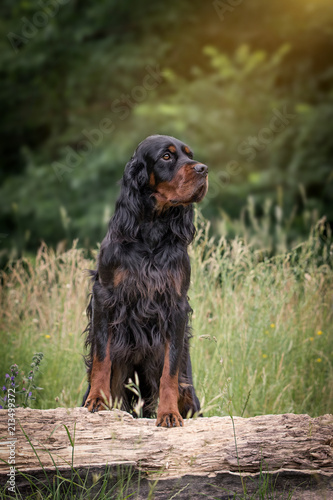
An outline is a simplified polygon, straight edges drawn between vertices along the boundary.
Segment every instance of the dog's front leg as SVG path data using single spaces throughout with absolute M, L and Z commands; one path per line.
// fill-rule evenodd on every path
M 164 361 L 162 375 L 160 380 L 159 397 L 159 402 L 156 425 L 164 427 L 176 427 L 183 426 L 183 420 L 178 408 L 179 392 L 179 370 L 182 354 L 186 322 L 186 318 L 184 314 L 183 317 L 178 317 L 175 322 L 176 328 L 171 332 L 170 337 L 166 342 L 165 346 Z
M 93 292 L 91 329 L 93 329 L 93 342 L 91 346 L 92 360 L 92 365 L 88 375 L 89 377 L 90 390 L 84 406 L 88 408 L 89 411 L 94 412 L 110 406 L 110 388 L 111 368 L 110 345 L 109 324 L 107 311 L 102 307 L 98 298 L 98 291 L 99 283 Z

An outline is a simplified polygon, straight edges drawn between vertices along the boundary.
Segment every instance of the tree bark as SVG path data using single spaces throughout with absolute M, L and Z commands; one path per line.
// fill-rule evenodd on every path
M 155 419 L 134 419 L 129 414 L 117 410 L 92 413 L 83 408 L 68 409 L 58 408 L 49 410 L 16 409 L 15 417 L 16 422 L 14 435 L 8 435 L 8 411 L 0 410 L 0 435 L 2 439 L 0 458 L 8 462 L 11 449 L 11 458 L 15 452 L 15 488 L 22 493 L 29 490 L 29 482 L 19 472 L 45 480 L 45 472 L 50 476 L 56 473 L 55 463 L 63 477 L 71 477 L 71 465 L 79 471 L 81 478 L 88 473 L 89 481 L 96 481 L 96 475 L 104 472 L 107 465 L 109 477 L 114 479 L 125 471 L 131 478 L 132 488 L 138 495 L 133 498 L 147 498 L 149 490 L 154 486 L 151 498 L 162 499 L 171 497 L 188 499 L 203 498 L 233 498 L 233 494 L 241 494 L 245 489 L 253 494 L 268 480 L 269 487 L 280 493 L 294 491 L 292 499 L 333 499 L 333 414 L 312 418 L 307 415 L 269 415 L 246 418 L 215 417 L 186 420 L 183 428 L 164 429 L 155 426 Z M 4 485 L 8 479 L 9 465 L 0 461 L 0 484 Z M 66 428 L 74 445 L 73 449 Z

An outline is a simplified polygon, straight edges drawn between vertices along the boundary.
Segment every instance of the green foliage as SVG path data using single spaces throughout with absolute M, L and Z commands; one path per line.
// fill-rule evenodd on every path
M 325 215 L 332 223 L 332 151 L 330 138 L 332 117 L 332 87 L 331 34 L 333 27 L 333 6 L 325 0 L 314 6 L 299 2 L 255 0 L 241 3 L 222 15 L 212 4 L 194 0 L 170 1 L 167 8 L 161 0 L 150 3 L 146 0 L 120 4 L 113 1 L 51 2 L 56 13 L 41 2 L 3 1 L 0 27 L 1 119 L 0 172 L 1 187 L 0 210 L 0 234 L 8 236 L 1 238 L 0 260 L 18 256 L 25 250 L 36 251 L 42 239 L 53 246 L 61 240 L 79 239 L 82 246 L 94 246 L 104 234 L 107 220 L 113 210 L 123 169 L 138 142 L 150 133 L 166 133 L 177 136 L 190 144 L 199 159 L 206 162 L 210 169 L 210 189 L 205 202 L 205 214 L 214 220 L 214 231 L 220 226 L 222 210 L 231 219 L 238 219 L 250 195 L 253 199 L 256 215 L 260 215 L 264 200 L 270 198 L 285 213 L 295 212 L 290 225 L 291 237 L 307 234 L 311 221 Z
M 270 182 L 284 187 L 286 193 L 291 200 L 299 200 L 306 211 L 314 211 L 318 214 L 325 214 L 329 220 L 333 221 L 333 171 L 332 167 L 333 151 L 331 140 L 331 127 L 333 120 L 333 99 L 330 102 L 316 106 L 308 106 L 299 104 L 296 108 L 296 112 L 301 118 L 284 131 L 279 138 L 272 153 L 271 165 L 269 170 Z

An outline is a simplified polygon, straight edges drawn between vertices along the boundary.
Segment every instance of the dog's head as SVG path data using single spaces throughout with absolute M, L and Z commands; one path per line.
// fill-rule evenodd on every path
M 136 154 L 138 158 L 142 158 L 146 166 L 149 179 L 149 186 L 152 191 L 152 195 L 155 199 L 157 211 L 161 211 L 174 206 L 181 205 L 185 206 L 195 202 L 200 202 L 204 197 L 207 192 L 208 184 L 208 167 L 200 162 L 194 160 L 192 151 L 187 145 L 176 139 L 169 136 L 155 135 L 147 138 L 137 147 Z
M 185 144 L 173 137 L 161 135 L 151 135 L 139 144 L 131 159 L 126 165 L 122 181 L 121 194 L 117 202 L 115 215 L 113 221 L 118 233 L 132 240 L 136 238 L 140 222 L 153 213 L 158 216 L 173 208 L 189 207 L 192 203 L 199 202 L 203 199 L 207 192 L 208 186 L 208 167 L 193 159 L 193 154 L 190 148 Z
M 174 206 L 182 205 L 186 206 L 192 203 L 201 201 L 207 192 L 208 184 L 208 167 L 193 159 L 193 154 L 190 148 L 185 144 L 173 137 L 161 135 L 154 135 L 147 138 L 139 144 L 132 158 L 125 168 L 124 181 L 127 187 L 133 186 L 135 190 L 140 190 L 142 195 L 149 194 L 154 198 L 156 210 L 160 212 Z

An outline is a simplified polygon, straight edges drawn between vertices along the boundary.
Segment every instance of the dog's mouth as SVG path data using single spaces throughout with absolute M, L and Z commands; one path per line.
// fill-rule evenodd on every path
M 195 192 L 193 198 L 192 197 L 192 202 L 197 202 L 195 203 L 201 202 L 207 193 L 208 189 L 208 177 L 206 177 L 204 184 Z
M 173 206 L 182 205 L 186 206 L 193 203 L 198 203 L 202 201 L 206 194 L 208 190 L 208 177 L 206 177 L 194 191 L 191 195 L 189 199 L 184 200 L 180 199 L 174 199 L 170 200 L 170 202 Z
M 154 191 L 152 194 L 156 201 L 156 208 L 158 211 L 162 211 L 168 208 L 178 206 L 187 206 L 193 203 L 201 202 L 208 190 L 208 179 L 207 172 L 200 173 L 200 175 L 195 171 L 191 165 L 185 165 L 171 182 L 163 182 L 157 185 L 153 185 Z

